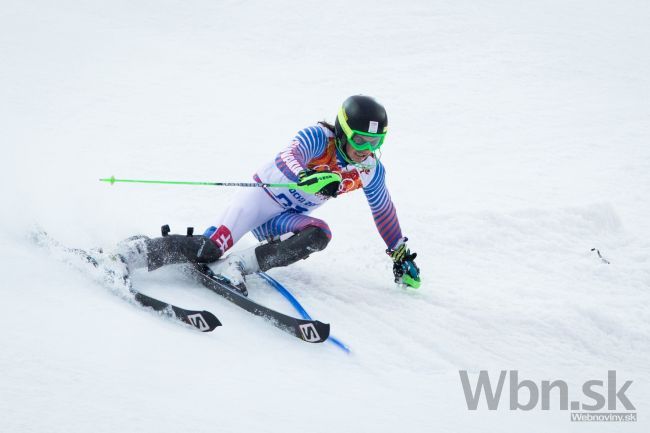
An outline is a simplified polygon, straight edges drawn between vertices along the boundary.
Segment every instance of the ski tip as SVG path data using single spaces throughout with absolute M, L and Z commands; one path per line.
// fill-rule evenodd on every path
M 186 322 L 197 329 L 202 332 L 210 332 L 222 325 L 218 318 L 212 313 L 208 311 L 204 310 L 200 312 L 193 312 L 192 314 L 188 314 Z
M 330 332 L 330 325 L 319 321 L 315 321 L 303 320 L 298 326 L 300 332 L 299 337 L 303 340 L 310 343 L 321 343 L 327 340 L 329 336 Z
M 203 313 L 204 317 L 206 317 L 206 320 L 212 329 L 210 330 L 213 330 L 220 326 L 223 326 L 219 319 L 212 313 L 204 310 L 202 313 Z

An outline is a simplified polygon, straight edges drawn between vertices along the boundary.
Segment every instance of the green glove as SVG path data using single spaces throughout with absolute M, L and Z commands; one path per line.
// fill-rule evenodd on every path
M 393 261 L 393 270 L 395 282 L 399 284 L 404 284 L 414 288 L 419 288 L 421 283 L 419 267 L 415 263 L 415 259 L 418 253 L 411 253 L 406 244 L 407 238 L 401 238 L 398 245 L 395 249 L 387 249 L 386 253 L 390 256 Z
M 320 194 L 329 197 L 336 197 L 338 193 L 338 189 L 342 179 L 339 174 L 328 171 L 317 171 L 308 169 L 300 172 L 299 175 L 299 181 L 297 184 L 301 190 L 311 194 Z
M 410 251 L 405 242 L 400 245 L 394 250 L 388 250 L 387 252 L 390 256 L 393 261 L 396 262 L 400 262 L 404 260 L 404 257 L 410 254 Z

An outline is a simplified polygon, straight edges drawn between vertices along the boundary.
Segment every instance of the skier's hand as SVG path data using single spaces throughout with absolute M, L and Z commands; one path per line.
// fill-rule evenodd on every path
M 341 182 L 341 176 L 328 170 L 324 171 L 318 171 L 310 169 L 300 171 L 299 176 L 299 180 L 297 184 L 300 190 L 313 194 L 319 194 L 328 197 L 336 197 L 338 193 L 338 189 Z
M 397 246 L 393 249 L 387 249 L 386 253 L 390 256 L 393 261 L 393 271 L 396 283 L 406 284 L 407 285 L 414 288 L 418 288 L 421 282 L 420 277 L 420 271 L 414 261 L 418 253 L 411 253 L 406 244 L 408 238 L 404 237 L 398 241 Z

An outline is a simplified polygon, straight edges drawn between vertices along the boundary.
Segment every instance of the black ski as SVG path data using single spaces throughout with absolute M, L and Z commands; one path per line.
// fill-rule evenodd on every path
M 222 325 L 215 315 L 206 310 L 200 311 L 185 309 L 151 297 L 135 290 L 131 289 L 135 299 L 139 304 L 145 307 L 149 307 L 156 311 L 160 312 L 169 317 L 177 319 L 194 327 L 203 332 L 208 332 L 212 331 L 217 327 Z
M 221 324 L 217 317 L 213 314 L 207 311 L 188 310 L 143 294 L 133 288 L 128 277 L 121 282 L 129 291 L 133 296 L 133 299 L 140 305 L 144 307 L 148 307 L 168 317 L 179 320 L 194 327 L 203 332 L 208 332 L 212 331 Z M 38 245 L 50 248 L 50 250 L 55 249 L 63 253 L 75 256 L 96 268 L 99 268 L 99 264 L 95 258 L 85 250 L 65 246 L 58 241 L 52 238 L 45 232 L 41 230 L 36 230 L 32 235 L 34 240 Z
M 142 293 L 134 289 L 131 285 L 130 281 L 125 281 L 124 284 L 133 295 L 136 302 L 142 306 L 151 308 L 155 311 L 159 312 L 168 317 L 179 320 L 194 327 L 203 332 L 211 332 L 217 327 L 222 325 L 216 316 L 207 310 L 199 311 L 185 309 L 149 296 Z M 97 261 L 84 250 L 73 248 L 68 248 L 69 252 L 76 254 L 95 267 L 99 267 Z
M 312 343 L 320 343 L 325 341 L 329 337 L 330 329 L 330 325 L 316 320 L 305 320 L 292 317 L 281 313 L 259 304 L 242 295 L 227 281 L 212 271 L 207 265 L 202 264 L 198 264 L 189 268 L 194 276 L 207 288 L 223 297 L 252 314 L 265 318 L 278 328 L 304 341 Z

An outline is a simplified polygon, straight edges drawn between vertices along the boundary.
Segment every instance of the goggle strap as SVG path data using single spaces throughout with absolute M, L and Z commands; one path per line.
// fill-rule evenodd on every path
M 348 125 L 346 117 L 347 117 L 345 112 L 343 106 L 342 106 L 337 116 L 340 124 L 346 137 L 350 138 L 353 134 L 353 133 L 352 129 Z

